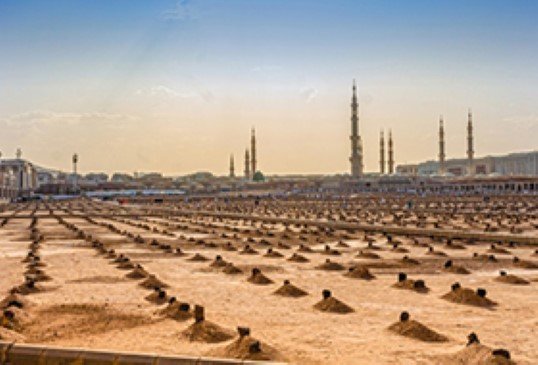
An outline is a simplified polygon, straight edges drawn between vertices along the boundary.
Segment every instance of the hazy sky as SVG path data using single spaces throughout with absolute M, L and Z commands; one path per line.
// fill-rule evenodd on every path
M 351 79 L 356 78 L 359 89 L 360 132 L 363 139 L 366 171 L 378 171 L 379 130 L 392 128 L 396 163 L 415 162 L 436 157 L 439 114 L 444 115 L 448 157 L 464 156 L 467 108 L 473 109 L 475 124 L 475 148 L 477 156 L 537 149 L 538 129 L 538 1 L 432 1 L 306 1 L 222 0 L 218 1 L 66 0 L 43 1 L 0 0 L 0 149 L 5 157 L 13 157 L 18 146 L 24 157 L 46 167 L 69 169 L 72 152 L 80 153 L 79 171 L 160 171 L 171 175 L 203 170 L 226 174 L 230 153 L 235 154 L 236 170 L 243 171 L 243 157 L 253 125 L 257 130 L 259 168 L 267 173 L 332 173 L 349 171 Z

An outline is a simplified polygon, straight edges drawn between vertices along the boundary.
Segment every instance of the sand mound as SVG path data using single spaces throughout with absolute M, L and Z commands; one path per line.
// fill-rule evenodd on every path
M 203 262 L 208 261 L 210 260 L 206 257 L 198 253 L 195 254 L 195 255 L 188 259 L 187 259 L 188 261 L 197 262 Z
M 441 257 L 445 257 L 448 256 L 447 254 L 442 251 L 438 251 L 433 248 L 434 247 L 429 247 L 428 252 L 427 250 L 426 255 L 437 256 Z
M 520 268 L 527 269 L 538 269 L 538 263 L 537 263 L 530 261 L 525 260 L 521 260 L 517 257 L 514 257 L 513 260 L 513 265 Z
M 279 252 L 270 248 L 269 248 L 264 256 L 264 257 L 271 258 L 280 258 L 284 256 Z
M 400 253 L 408 253 L 409 251 L 409 250 L 396 244 L 392 246 L 391 252 Z
M 27 280 L 22 284 L 12 289 L 13 292 L 16 293 L 23 295 L 27 295 L 30 294 L 44 291 L 44 289 L 33 281 L 34 280 Z
M 442 342 L 449 341 L 447 337 L 432 330 L 427 327 L 419 322 L 412 320 L 405 316 L 406 312 L 404 312 L 400 317 L 400 321 L 394 323 L 388 327 L 389 330 L 397 334 L 407 337 L 426 342 Z
M 500 275 L 494 279 L 495 281 L 508 284 L 519 285 L 526 285 L 530 284 L 530 282 L 518 276 L 509 274 L 503 271 L 501 271 Z
M 292 284 L 287 280 L 285 280 L 283 285 L 273 293 L 277 295 L 288 297 L 300 297 L 308 295 L 309 294 L 305 291 Z
M 29 319 L 29 315 L 23 310 L 17 307 L 12 306 L 3 310 L 0 314 L 0 326 L 17 332 L 21 331 L 24 323 L 28 323 Z
M 350 267 L 346 273 L 343 275 L 350 278 L 354 278 L 367 280 L 371 280 L 375 278 L 376 277 L 372 274 L 371 274 L 367 267 L 361 266 L 353 266 L 355 267 Z
M 486 251 L 487 253 L 496 254 L 509 254 L 512 253 L 508 250 L 501 247 L 495 246 L 497 245 L 492 244 L 488 250 Z
M 398 273 L 398 281 L 392 285 L 393 288 L 412 290 L 419 293 L 429 293 L 429 288 L 425 284 L 424 280 L 416 280 L 408 279 L 406 273 Z
M 340 251 L 336 250 L 337 249 L 332 249 L 329 245 L 325 245 L 324 249 L 320 252 L 323 254 L 328 255 L 332 255 L 337 256 L 341 255 Z
M 405 265 L 413 266 L 420 265 L 420 262 L 417 260 L 406 255 L 404 255 L 400 262 Z
M 242 274 L 243 272 L 242 270 L 237 267 L 232 263 L 227 263 L 227 265 L 223 268 L 223 272 L 226 274 L 232 275 L 237 274 Z
M 481 307 L 492 307 L 498 304 L 484 296 L 480 295 L 476 292 L 470 289 L 456 286 L 453 285 L 453 289 L 448 293 L 442 296 L 441 298 L 450 301 L 454 303 L 461 304 L 469 305 Z
M 330 259 L 326 259 L 326 260 L 323 264 L 316 266 L 316 269 L 333 271 L 344 270 L 345 268 L 344 266 L 336 262 L 331 261 Z
M 115 267 L 122 270 L 127 270 L 135 268 L 136 266 L 134 263 L 129 260 L 120 263 Z
M 219 255 L 217 255 L 214 260 L 209 266 L 215 268 L 221 268 L 227 266 L 228 263 Z
M 230 340 L 233 336 L 233 332 L 229 330 L 225 329 L 218 325 L 214 323 L 204 320 L 195 322 L 182 332 L 181 331 L 181 335 L 193 342 L 216 343 Z
M 312 253 L 314 252 L 312 248 L 309 247 L 304 245 L 305 244 L 301 244 L 297 250 L 297 252 Z
M 25 276 L 29 277 L 36 281 L 49 281 L 53 279 L 42 270 L 37 268 L 31 268 L 27 270 L 24 272 Z
M 271 284 L 274 282 L 273 281 L 264 275 L 259 269 L 255 268 L 252 271 L 251 275 L 247 280 L 248 282 L 259 285 L 266 285 Z
M 159 305 L 161 305 L 168 302 L 169 299 L 166 293 L 166 291 L 159 289 L 155 289 L 151 294 L 147 295 L 144 299 L 152 303 Z
M 137 266 L 130 272 L 126 274 L 126 277 L 130 279 L 141 279 L 146 278 L 150 275 L 140 266 Z
M 325 290 L 321 293 L 323 294 L 323 299 L 314 305 L 314 308 L 321 311 L 326 312 L 341 314 L 346 314 L 354 312 L 352 308 L 339 300 L 333 297 L 329 290 Z
M 161 315 L 178 321 L 183 321 L 191 318 L 192 314 L 190 310 L 190 305 L 187 303 L 177 301 L 175 297 L 170 298 L 167 306 L 157 313 Z
M 168 287 L 168 285 L 160 280 L 155 276 L 154 275 L 150 275 L 138 285 L 148 289 L 160 288 L 164 288 Z
M 452 261 L 453 260 L 449 260 L 445 262 L 444 267 L 444 271 L 456 274 L 470 274 L 470 271 L 463 267 L 458 265 L 454 265 Z
M 460 250 L 466 249 L 467 248 L 463 245 L 455 243 L 452 243 L 452 241 L 448 241 L 445 245 L 444 247 L 447 249 Z
M 0 303 L 0 309 L 4 309 L 10 307 L 22 308 L 26 308 L 30 306 L 31 305 L 29 301 L 24 297 L 20 294 L 14 293 L 15 294 L 10 294 L 3 299 Z
M 250 246 L 251 245 L 246 245 L 239 253 L 239 254 L 244 255 L 253 255 L 258 254 L 258 251 L 257 251 Z
M 463 364 L 468 365 L 515 365 L 515 362 L 501 355 L 497 351 L 479 343 L 474 343 L 467 346 L 453 355 L 448 356 L 446 360 L 442 364 L 451 365 L 459 365 Z
M 310 261 L 309 259 L 302 255 L 295 253 L 289 258 L 288 257 L 288 261 L 301 263 L 305 263 Z
M 357 258 L 374 259 L 380 259 L 381 257 L 381 256 L 374 252 L 359 250 L 358 254 L 356 256 Z
M 233 358 L 245 360 L 262 361 L 284 361 L 285 359 L 278 351 L 271 346 L 261 342 L 249 335 L 245 336 L 241 336 L 231 343 L 220 349 L 214 350 L 209 355 L 227 358 Z
M 483 254 L 473 253 L 473 259 L 476 259 L 481 261 L 490 262 L 496 262 L 498 261 L 494 254 L 490 254 L 492 255 Z

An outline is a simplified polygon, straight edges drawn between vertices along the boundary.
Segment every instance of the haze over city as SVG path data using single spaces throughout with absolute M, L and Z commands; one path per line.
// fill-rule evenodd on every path
M 447 157 L 465 157 L 467 110 L 473 109 L 476 156 L 535 149 L 538 132 L 538 89 L 536 1 L 457 1 L 443 2 L 421 1 L 224 1 L 0 1 L 0 149 L 4 157 L 14 156 L 16 148 L 22 148 L 23 157 L 46 167 L 70 170 L 72 152 L 80 155 L 79 171 L 156 171 L 174 175 L 204 170 L 227 175 L 229 155 L 233 153 L 240 171 L 245 148 L 249 147 L 250 127 L 256 128 L 259 167 L 265 173 L 343 173 L 349 170 L 350 103 L 352 79 L 357 79 L 360 129 L 364 147 L 364 171 L 375 171 L 378 167 L 378 140 L 380 129 L 393 131 L 396 164 L 437 158 L 437 124 L 440 114 L 444 115 Z

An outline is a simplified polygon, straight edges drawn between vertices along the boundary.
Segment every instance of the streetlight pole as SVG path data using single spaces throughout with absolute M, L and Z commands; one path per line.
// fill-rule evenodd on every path
M 72 158 L 73 166 L 73 180 L 74 192 L 76 195 L 78 189 L 77 182 L 78 177 L 77 176 L 77 171 L 78 155 L 75 153 Z

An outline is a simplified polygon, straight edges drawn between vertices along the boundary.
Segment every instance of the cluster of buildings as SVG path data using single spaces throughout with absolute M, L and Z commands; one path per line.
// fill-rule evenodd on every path
M 392 133 L 389 129 L 386 144 L 384 132 L 380 133 L 379 147 L 380 151 L 379 172 L 364 173 L 362 140 L 359 131 L 359 118 L 356 82 L 353 80 L 351 104 L 351 154 L 349 158 L 351 174 L 326 176 L 322 175 L 298 176 L 270 176 L 266 178 L 258 169 L 255 130 L 251 129 L 250 148 L 245 148 L 243 177 L 236 177 L 234 155 L 230 155 L 228 176 L 216 176 L 206 171 L 179 177 L 168 177 L 158 173 L 114 173 L 111 177 L 104 173 L 91 173 L 84 175 L 77 173 L 78 155 L 73 155 L 73 171 L 69 173 L 41 168 L 22 158 L 20 148 L 16 154 L 16 159 L 0 159 L 0 198 L 11 199 L 29 196 L 35 193 L 46 194 L 74 194 L 82 192 L 123 191 L 134 193 L 201 193 L 263 191 L 277 191 L 291 193 L 389 192 L 444 193 L 478 192 L 483 193 L 527 192 L 538 193 L 538 151 L 495 156 L 475 157 L 472 114 L 469 109 L 467 121 L 467 149 L 465 158 L 446 159 L 444 121 L 440 116 L 438 137 L 439 151 L 437 159 L 415 164 L 395 165 Z

